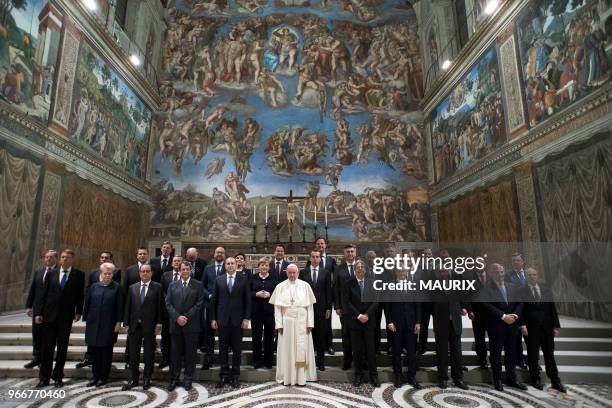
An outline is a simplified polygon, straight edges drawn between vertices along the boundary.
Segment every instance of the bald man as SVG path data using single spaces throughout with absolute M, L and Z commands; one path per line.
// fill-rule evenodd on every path
M 204 270 L 206 266 L 206 261 L 198 256 L 198 252 L 196 248 L 192 247 L 188 248 L 185 254 L 185 261 L 189 262 L 191 266 L 191 276 L 195 279 L 201 281 L 203 280 L 203 276 Z

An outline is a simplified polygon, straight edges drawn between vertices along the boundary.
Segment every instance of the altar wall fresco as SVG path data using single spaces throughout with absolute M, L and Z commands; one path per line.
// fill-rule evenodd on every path
M 251 241 L 254 221 L 258 226 L 257 239 L 262 241 L 267 204 L 271 240 L 275 240 L 278 219 L 281 240 L 303 241 L 303 221 L 308 225 L 306 240 L 312 241 L 315 218 L 321 235 L 327 214 L 330 241 L 423 241 L 430 237 L 425 138 L 421 113 L 417 107 L 422 96 L 422 72 L 415 13 L 407 1 L 342 2 L 322 1 L 179 1 L 170 9 L 163 56 L 164 70 L 161 88 L 166 101 L 155 121 L 152 236 L 199 242 Z

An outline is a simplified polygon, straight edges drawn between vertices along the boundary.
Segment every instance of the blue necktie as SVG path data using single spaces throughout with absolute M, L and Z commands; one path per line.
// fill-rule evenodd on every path
M 363 295 L 364 285 L 364 281 L 362 280 L 359 281 L 360 291 L 361 295 Z
M 68 276 L 68 272 L 67 271 L 63 271 L 64 274 L 63 275 L 61 280 L 60 285 L 62 289 L 64 288 L 67 281 Z
M 146 293 L 146 284 L 143 284 L 141 287 L 140 295 L 141 305 L 144 302 Z
M 518 273 L 517 271 L 517 274 L 519 278 L 521 285 L 522 286 L 524 286 L 526 282 L 524 275 L 520 270 Z
M 233 276 L 229 276 L 228 279 L 229 279 L 228 284 L 228 289 L 230 293 L 231 294 L 233 286 Z

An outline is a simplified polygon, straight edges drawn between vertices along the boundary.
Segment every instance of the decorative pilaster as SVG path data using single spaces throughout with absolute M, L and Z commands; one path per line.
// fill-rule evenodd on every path
M 61 176 L 51 172 L 47 169 L 45 172 L 37 231 L 36 238 L 37 236 L 34 257 L 35 261 L 47 249 L 56 248 L 57 238 L 57 226 L 58 212 L 61 190 Z M 34 262 L 35 268 L 39 267 L 39 262 Z

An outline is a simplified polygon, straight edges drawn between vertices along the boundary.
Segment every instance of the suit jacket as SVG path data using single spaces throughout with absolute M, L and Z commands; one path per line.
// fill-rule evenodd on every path
M 98 268 L 90 272 L 88 280 L 86 289 L 89 289 L 94 283 L 98 283 L 100 280 L 100 268 Z M 122 274 L 121 270 L 117 268 L 114 272 L 112 280 L 118 284 L 121 285 L 121 278 Z
M 172 263 L 172 256 L 169 256 L 166 268 L 162 270 L 161 256 L 151 258 L 149 262 L 151 266 L 152 272 L 152 281 L 160 282 L 162 274 L 167 271 L 173 270 Z
M 207 292 L 207 296 L 208 296 L 206 300 L 210 301 L 215 288 L 217 277 L 225 274 L 225 264 L 223 263 L 221 268 L 221 272 L 217 274 L 216 267 L 216 262 L 213 260 L 205 267 L 203 275 L 204 277 L 203 283 L 205 288 Z
M 389 302 L 384 303 L 384 307 L 385 317 L 387 324 L 393 323 L 398 331 L 407 331 L 412 332 L 416 323 L 420 323 L 421 315 L 421 303 L 415 300 L 419 297 L 412 291 L 394 291 L 392 297 Z
M 163 314 L 162 310 L 163 294 L 163 289 L 160 283 L 150 281 L 148 285 L 147 292 L 143 303 L 141 300 L 140 292 L 142 283 L 138 282 L 133 284 L 129 287 L 124 309 L 123 324 L 128 327 L 128 333 L 132 334 L 140 323 L 145 333 L 154 333 L 155 326 L 162 323 L 162 318 Z
M 334 305 L 335 309 L 343 308 L 343 298 L 342 300 L 344 290 L 343 288 L 347 282 L 351 277 L 347 263 L 343 262 L 342 264 L 336 267 L 335 271 L 335 275 L 336 279 L 333 286 Z M 356 272 L 353 264 L 353 274 Z M 352 279 L 355 279 L 353 275 Z
M 28 309 L 33 309 L 35 304 L 40 301 L 43 293 L 44 287 L 43 277 L 45 273 L 46 267 L 44 267 L 34 271 L 32 275 L 32 279 L 27 298 L 25 307 Z M 54 268 L 56 267 L 50 267 L 49 274 Z
M 325 269 L 333 273 L 336 270 L 337 264 L 334 258 L 326 254 L 325 259 Z M 309 259 L 306 264 L 305 269 L 310 268 L 311 263 Z M 321 259 L 319 266 L 320 269 L 323 268 L 323 259 Z
M 276 274 L 276 259 L 274 258 L 269 264 L 269 274 L 272 276 L 276 276 L 276 278 L 278 282 L 279 283 L 287 279 L 287 277 L 286 270 L 290 263 L 284 259 L 282 261 L 280 267 L 280 274 Z
M 508 283 L 511 283 L 520 287 L 524 286 L 521 282 L 519 275 L 519 271 L 518 271 L 510 269 L 505 273 L 504 277 L 504 281 Z M 523 271 L 523 277 L 524 275 L 524 269 Z M 525 283 L 526 285 L 526 281 L 525 279 Z
M 206 262 L 205 260 L 200 258 L 196 258 L 195 263 L 195 270 L 193 274 L 192 273 L 192 277 L 201 282 L 203 282 L 203 276 L 204 270 L 206 266 Z M 186 260 L 187 262 L 191 262 L 192 261 Z
M 547 331 L 560 327 L 559 319 L 551 290 L 547 287 L 539 284 L 541 298 L 539 302 L 534 296 L 528 284 L 521 288 L 523 295 L 523 322 L 527 327 L 528 331 L 532 329 L 543 328 Z
M 77 313 L 82 316 L 84 300 L 84 273 L 73 266 L 63 289 L 60 284 L 60 269 L 57 268 L 49 273 L 45 281 L 43 293 L 39 301 L 34 308 L 34 316 L 42 315 L 45 323 L 62 322 L 66 323 L 72 321 Z
M 331 282 L 331 272 L 326 269 L 319 268 L 317 271 L 317 280 L 316 284 L 313 284 L 310 268 L 305 268 L 300 273 L 300 279 L 309 283 L 314 293 L 316 300 L 314 307 L 314 311 L 315 315 L 324 315 L 326 310 L 332 310 L 333 296 Z
M 373 330 L 376 326 L 376 320 L 375 316 L 378 306 L 378 302 L 362 302 L 362 295 L 358 280 L 354 278 L 346 281 L 342 286 L 343 292 L 341 297 L 343 302 L 342 306 L 344 314 L 344 324 L 346 324 L 348 328 L 358 328 L 365 327 Z M 372 281 L 366 278 L 364 281 L 364 291 L 372 291 Z M 356 319 L 360 314 L 366 314 L 369 318 L 365 324 Z
M 85 337 L 86 344 L 91 347 L 108 347 L 113 346 L 117 339 L 117 335 L 114 330 L 116 323 L 122 321 L 123 317 L 123 291 L 120 285 L 113 281 L 107 286 L 103 286 L 99 281 L 88 287 L 83 312 L 83 321 L 86 322 Z
M 449 322 L 452 322 L 451 325 L 455 334 L 460 336 L 462 332 L 462 323 L 461 308 L 467 308 L 467 305 L 460 301 L 459 295 L 450 291 L 439 290 L 432 293 L 432 310 L 434 329 L 436 333 L 440 333 L 442 337 L 447 338 L 445 334 L 449 328 Z
M 519 301 L 522 295 L 519 287 L 510 283 L 505 283 L 507 296 L 509 303 L 505 302 L 502 294 L 496 283 L 492 279 L 482 293 L 487 301 L 483 302 L 481 306 L 486 314 L 487 327 L 493 330 L 498 329 L 505 329 L 508 325 L 502 321 L 503 314 L 515 314 L 519 316 L 519 320 L 510 326 L 518 326 L 523 316 L 523 303 Z
M 138 263 L 135 264 L 130 266 L 126 269 L 124 281 L 122 282 L 122 286 L 124 290 L 124 294 L 127 296 L 128 288 L 135 283 L 140 282 L 139 267 Z
M 235 274 L 231 294 L 227 285 L 227 273 L 217 277 L 214 291 L 211 300 L 210 311 L 211 315 L 210 320 L 217 320 L 219 327 L 239 327 L 243 320 L 250 320 L 251 316 L 251 289 L 248 281 L 243 275 Z
M 184 289 L 182 280 L 174 281 L 170 284 L 165 299 L 166 308 L 169 318 L 169 332 L 172 334 L 189 333 L 198 333 L 202 331 L 201 322 L 201 312 L 204 301 L 204 294 L 203 285 L 201 282 L 191 278 L 187 287 Z M 176 320 L 180 316 L 184 316 L 189 320 L 185 326 L 179 326 Z

